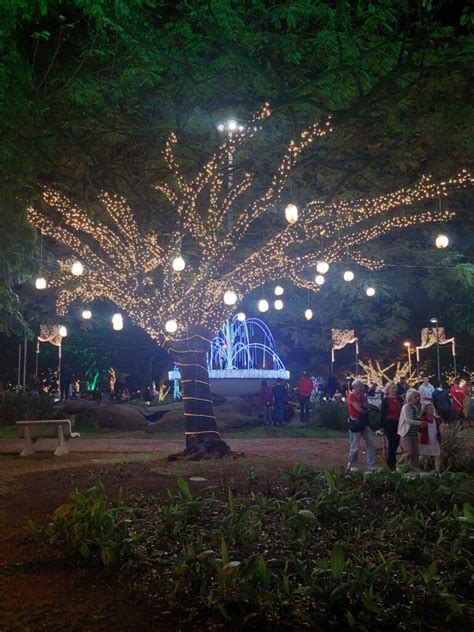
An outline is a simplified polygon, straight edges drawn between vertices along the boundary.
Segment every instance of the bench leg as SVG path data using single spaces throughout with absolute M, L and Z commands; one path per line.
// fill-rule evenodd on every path
M 31 437 L 30 428 L 27 426 L 25 426 L 24 433 L 24 438 L 25 446 L 23 450 L 21 451 L 20 456 L 23 457 L 34 455 L 36 451 L 35 451 Z
M 54 453 L 55 456 L 61 456 L 66 454 L 70 452 L 69 451 L 66 445 L 66 441 L 64 435 L 64 431 L 62 426 L 58 426 L 58 438 L 59 444 Z

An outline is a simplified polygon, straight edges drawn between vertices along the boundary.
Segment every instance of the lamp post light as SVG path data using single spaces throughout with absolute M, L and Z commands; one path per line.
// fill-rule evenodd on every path
M 411 377 L 412 370 L 411 357 L 411 343 L 407 341 L 403 343 L 404 345 L 407 349 L 408 365 L 410 376 Z
M 230 119 L 223 123 L 219 123 L 217 126 L 218 131 L 222 133 L 227 133 L 229 139 L 231 139 L 233 134 L 237 132 L 241 132 L 244 130 L 244 126 L 240 124 L 234 119 Z M 233 183 L 233 153 L 229 152 L 227 157 L 228 161 L 228 190 L 231 190 Z M 231 235 L 233 228 L 233 221 L 234 217 L 231 209 L 227 216 L 227 232 Z
M 440 356 L 439 341 L 439 337 L 438 318 L 434 317 L 430 319 L 430 323 L 431 323 L 435 326 L 436 330 L 436 341 L 437 363 L 437 377 L 438 383 L 439 383 L 441 379 L 440 366 Z

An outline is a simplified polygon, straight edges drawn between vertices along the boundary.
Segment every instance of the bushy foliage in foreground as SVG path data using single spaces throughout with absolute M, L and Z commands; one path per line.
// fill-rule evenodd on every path
M 10 390 L 0 391 L 0 425 L 13 425 L 16 421 L 23 420 L 49 419 L 54 418 L 53 399 L 45 395 L 34 397 L 30 395 Z
M 363 475 L 307 472 L 301 463 L 286 471 L 282 484 L 257 482 L 254 470 L 247 471 L 248 481 L 223 489 L 212 487 L 194 492 L 183 479 L 178 479 L 178 490 L 164 499 L 144 500 L 131 532 L 141 536 L 133 541 L 140 572 L 134 583 L 139 590 L 153 596 L 151 608 L 163 600 L 176 618 L 197 623 L 235 625 L 242 629 L 298 629 L 411 630 L 469 628 L 473 612 L 470 606 L 473 584 L 474 509 L 467 500 L 473 480 L 461 475 L 409 477 L 402 474 L 379 473 Z

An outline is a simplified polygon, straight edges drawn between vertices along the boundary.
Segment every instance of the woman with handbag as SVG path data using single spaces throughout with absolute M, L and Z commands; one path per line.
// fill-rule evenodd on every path
M 363 381 L 356 378 L 352 384 L 352 389 L 347 398 L 349 416 L 348 420 L 350 448 L 349 450 L 348 467 L 351 471 L 358 471 L 358 460 L 359 444 L 362 437 L 365 441 L 367 466 L 369 470 L 373 470 L 377 469 L 376 462 L 375 448 L 372 437 L 372 430 L 369 424 L 369 410 L 365 393 L 366 387 Z

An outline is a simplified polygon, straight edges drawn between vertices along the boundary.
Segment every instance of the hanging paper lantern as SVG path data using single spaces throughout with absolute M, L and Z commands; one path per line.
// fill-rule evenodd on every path
M 323 261 L 319 261 L 316 266 L 316 269 L 318 273 L 323 275 L 327 273 L 329 269 L 329 265 L 327 262 Z
M 282 286 L 278 285 L 277 285 L 274 290 L 274 292 L 276 296 L 280 296 L 284 294 L 284 289 Z
M 376 291 L 374 287 L 368 286 L 366 290 L 366 294 L 368 297 L 372 297 L 375 295 Z
M 343 275 L 344 281 L 349 282 L 350 282 L 354 279 L 354 275 L 355 276 L 353 272 L 349 270 L 346 270 Z
M 38 277 L 35 282 L 36 289 L 38 290 L 42 290 L 46 289 L 47 285 L 47 282 L 45 278 L 43 277 Z
M 239 312 L 237 315 L 237 320 L 240 322 L 244 322 L 246 319 L 246 314 L 243 312 Z
M 165 331 L 169 333 L 173 333 L 177 331 L 178 327 L 176 319 L 171 319 L 165 322 Z
M 316 274 L 315 280 L 316 284 L 320 286 L 324 284 L 325 280 L 324 276 L 320 274 L 318 274 L 317 276 Z
M 76 261 L 72 264 L 71 268 L 71 272 L 74 276 L 78 276 L 82 275 L 84 270 L 83 265 L 80 261 Z
M 280 299 L 278 299 L 274 301 L 274 308 L 279 311 L 280 310 L 282 310 L 284 305 L 282 300 Z
M 59 334 L 61 337 L 62 338 L 66 337 L 68 332 L 67 333 L 67 328 L 63 325 L 59 327 Z
M 296 205 L 292 203 L 291 203 L 286 206 L 285 211 L 285 215 L 286 221 L 290 224 L 292 224 L 296 222 L 298 218 L 298 209 Z
M 305 311 L 305 317 L 307 320 L 311 320 L 313 316 L 313 311 L 309 308 L 308 307 Z
M 115 331 L 119 331 L 123 329 L 123 318 L 121 314 L 119 313 L 115 313 L 112 318 L 112 322 L 113 328 Z
M 449 244 L 449 239 L 447 235 L 443 234 L 440 234 L 436 237 L 435 244 L 438 249 L 442 249 L 446 248 Z
M 261 299 L 258 304 L 258 310 L 261 312 L 267 312 L 269 308 L 269 304 L 267 300 L 265 299 Z
M 224 294 L 224 303 L 229 306 L 230 306 L 234 305 L 237 301 L 238 298 L 236 293 L 232 290 L 227 290 Z
M 185 266 L 185 262 L 183 258 L 181 256 L 177 256 L 177 257 L 173 259 L 172 264 L 173 270 L 177 272 L 184 270 Z
M 86 309 L 82 311 L 82 318 L 86 320 L 87 320 L 91 319 L 92 315 L 92 312 L 88 309 Z

